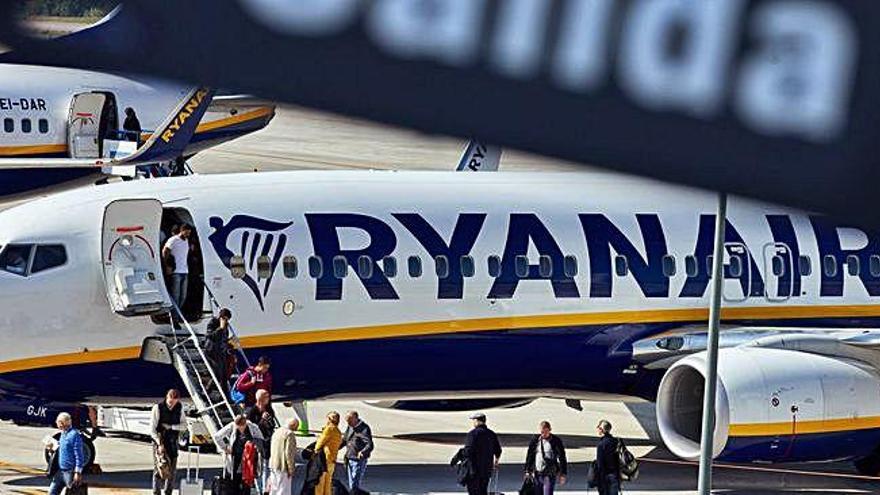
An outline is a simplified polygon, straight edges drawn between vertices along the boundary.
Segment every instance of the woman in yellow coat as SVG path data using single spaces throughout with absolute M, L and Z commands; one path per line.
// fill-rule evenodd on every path
M 315 495 L 332 495 L 332 484 L 336 463 L 337 456 L 342 444 L 342 434 L 338 427 L 340 420 L 340 414 L 334 410 L 327 414 L 327 422 L 316 442 L 315 448 L 315 452 L 320 451 L 323 447 L 326 458 L 327 470 L 322 476 L 318 485 L 315 490 Z

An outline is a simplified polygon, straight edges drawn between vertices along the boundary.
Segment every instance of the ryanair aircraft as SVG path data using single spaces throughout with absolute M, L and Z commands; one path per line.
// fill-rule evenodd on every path
M 82 165 L 82 161 L 109 160 L 132 154 L 140 143 L 146 142 L 182 98 L 188 95 L 190 87 L 152 80 L 71 69 L 8 64 L 0 64 L 0 191 L 0 197 L 18 194 L 71 182 L 95 181 L 100 178 L 100 170 Z M 274 118 L 275 106 L 246 96 L 215 97 L 187 147 L 181 152 L 184 159 L 221 143 L 264 128 Z M 143 132 L 126 132 L 123 128 L 126 109 L 132 109 Z
M 159 359 L 152 344 L 172 332 L 167 316 L 172 305 L 162 277 L 161 242 L 175 223 L 194 225 L 189 261 L 190 286 L 182 312 L 198 333 L 218 306 L 231 308 L 243 348 L 250 354 L 272 357 L 277 396 L 282 400 L 326 397 L 495 399 L 544 396 L 574 399 L 656 400 L 660 433 L 671 451 L 687 460 L 698 457 L 715 200 L 713 194 L 639 179 L 593 173 L 525 173 L 363 172 L 345 171 L 196 176 L 92 186 L 36 200 L 0 213 L 0 416 L 22 422 L 49 423 L 53 410 L 78 404 L 145 403 L 187 377 Z M 724 265 L 724 307 L 715 457 L 756 463 L 853 459 L 862 472 L 877 473 L 876 451 L 880 443 L 880 330 L 880 235 L 795 210 L 736 198 L 730 202 Z

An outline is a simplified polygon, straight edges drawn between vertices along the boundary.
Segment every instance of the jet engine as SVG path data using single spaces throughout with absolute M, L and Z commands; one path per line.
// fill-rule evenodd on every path
M 797 462 L 859 459 L 868 456 L 880 443 L 880 378 L 874 369 L 857 361 L 790 350 L 750 347 L 720 349 L 714 435 L 714 458 L 738 462 Z M 691 460 L 699 459 L 706 362 L 706 352 L 701 352 L 681 359 L 670 367 L 661 381 L 656 404 L 658 427 L 666 445 L 676 456 Z

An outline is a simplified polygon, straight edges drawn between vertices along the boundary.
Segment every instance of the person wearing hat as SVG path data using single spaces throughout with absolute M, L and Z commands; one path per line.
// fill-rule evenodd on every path
M 498 436 L 486 424 L 486 416 L 482 413 L 476 413 L 469 416 L 473 423 L 473 429 L 468 433 L 465 448 L 475 474 L 467 480 L 467 487 L 469 495 L 488 495 L 488 487 L 493 471 L 498 468 L 502 451 Z

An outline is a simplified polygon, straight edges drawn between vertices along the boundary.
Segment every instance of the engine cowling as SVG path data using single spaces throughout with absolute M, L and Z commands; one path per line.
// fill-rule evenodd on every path
M 714 437 L 714 458 L 738 462 L 799 462 L 856 459 L 867 456 L 880 444 L 880 378 L 873 369 L 858 362 L 789 350 L 748 347 L 720 349 Z M 658 425 L 661 436 L 671 452 L 684 459 L 695 460 L 699 458 L 703 395 L 706 372 L 706 352 L 686 357 L 672 365 L 661 380 L 656 404 Z

